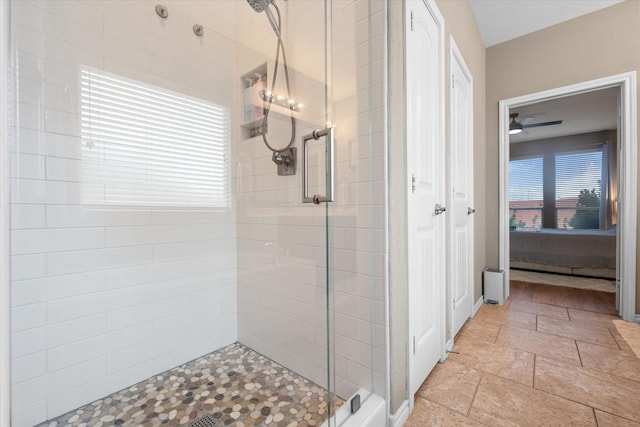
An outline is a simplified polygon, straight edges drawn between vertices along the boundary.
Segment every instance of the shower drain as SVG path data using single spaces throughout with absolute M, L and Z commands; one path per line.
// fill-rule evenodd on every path
M 221 421 L 215 418 L 210 414 L 208 414 L 196 420 L 188 425 L 188 427 L 218 427 L 222 425 Z

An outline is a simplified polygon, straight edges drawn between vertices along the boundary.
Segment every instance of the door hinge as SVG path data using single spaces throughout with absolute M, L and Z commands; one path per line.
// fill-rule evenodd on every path
M 415 193 L 416 187 L 416 179 L 415 174 L 412 174 L 412 180 L 411 178 L 412 184 L 412 193 Z
M 411 11 L 410 16 L 410 26 L 412 32 L 414 29 L 414 22 L 413 11 Z
M 413 353 L 415 356 L 416 352 L 416 338 L 417 337 L 413 336 Z

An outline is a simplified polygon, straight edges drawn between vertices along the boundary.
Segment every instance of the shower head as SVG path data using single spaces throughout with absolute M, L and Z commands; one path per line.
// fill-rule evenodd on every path
M 263 11 L 267 8 L 269 4 L 273 2 L 273 0 L 247 0 L 251 7 L 258 13 Z
M 253 9 L 255 11 L 259 13 L 264 11 L 266 14 L 270 24 L 278 38 L 281 36 L 280 30 L 279 19 L 277 21 L 270 8 L 269 10 L 269 5 L 273 5 L 279 15 L 279 12 L 275 4 L 275 0 L 247 0 L 249 4 Z

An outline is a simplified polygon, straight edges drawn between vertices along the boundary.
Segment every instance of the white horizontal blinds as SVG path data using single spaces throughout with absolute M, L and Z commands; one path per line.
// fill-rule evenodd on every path
M 509 201 L 538 201 L 542 204 L 543 196 L 543 161 L 542 157 L 512 160 L 511 159 L 509 167 Z
M 602 150 L 593 151 L 587 151 L 563 154 L 558 154 L 555 159 L 557 227 L 570 229 L 575 228 L 599 228 L 599 218 L 602 172 Z
M 230 117 L 229 108 L 94 69 L 83 67 L 81 71 L 81 108 L 82 158 L 81 197 L 84 204 L 141 206 L 224 207 L 229 206 L 229 175 L 228 156 L 230 136 Z
M 531 158 L 510 160 L 509 165 L 509 197 L 510 219 L 510 226 L 514 227 L 533 227 L 542 225 L 543 199 L 543 157 L 533 157 Z

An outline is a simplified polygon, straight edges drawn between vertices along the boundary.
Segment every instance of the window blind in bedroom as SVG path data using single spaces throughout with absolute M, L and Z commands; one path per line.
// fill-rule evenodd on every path
M 557 154 L 555 158 L 556 188 L 556 220 L 557 228 L 572 229 L 599 229 L 599 215 L 601 203 L 602 157 L 602 149 L 570 153 Z
M 510 227 L 538 227 L 542 225 L 543 201 L 543 157 L 533 157 L 530 158 L 510 160 L 509 167 L 509 191 Z

